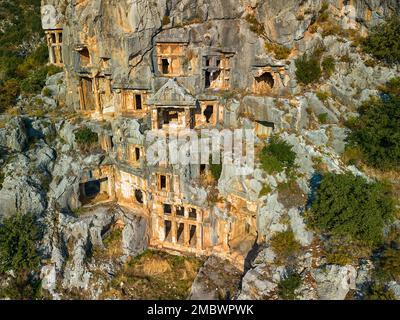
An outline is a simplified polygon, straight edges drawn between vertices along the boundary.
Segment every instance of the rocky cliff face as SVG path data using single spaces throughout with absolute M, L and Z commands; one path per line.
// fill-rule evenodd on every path
M 347 132 L 342 123 L 353 115 L 361 102 L 377 94 L 376 88 L 400 73 L 398 69 L 365 63 L 371 58 L 360 51 L 349 34 L 365 35 L 369 28 L 393 13 L 400 14 L 399 1 L 336 0 L 324 1 L 227 0 L 177 1 L 130 1 L 44 0 L 42 4 L 43 27 L 48 31 L 62 29 L 62 54 L 65 71 L 49 79 L 46 84 L 50 97 L 41 95 L 46 117 L 23 116 L 14 118 L 0 129 L 1 165 L 5 178 L 0 187 L 0 214 L 2 218 L 18 212 L 34 214 L 43 228 L 43 238 L 40 245 L 43 286 L 54 299 L 71 297 L 74 290 L 83 290 L 85 298 L 99 299 L 129 258 L 137 256 L 148 247 L 153 230 L 152 222 L 135 208 L 113 202 L 82 209 L 81 186 L 89 170 L 112 166 L 132 171 L 118 161 L 118 145 L 133 144 L 146 147 L 143 133 L 151 128 L 151 119 L 144 117 L 124 117 L 122 113 L 123 93 L 130 90 L 150 98 L 158 93 L 171 79 L 162 74 L 157 44 L 185 43 L 185 50 L 175 82 L 199 101 L 216 101 L 223 106 L 222 121 L 225 128 L 256 128 L 256 122 L 273 123 L 274 131 L 295 150 L 297 167 L 294 191 L 286 192 L 279 187 L 291 180 L 283 173 L 268 176 L 258 165 L 251 175 L 239 176 L 234 168 L 224 167 L 216 188 L 223 198 L 223 205 L 210 205 L 207 200 L 211 190 L 194 183 L 195 179 L 180 168 L 177 172 L 184 189 L 182 197 L 197 206 L 210 208 L 210 223 L 214 228 L 209 237 L 218 239 L 221 229 L 227 230 L 227 249 L 209 258 L 196 277 L 190 295 L 192 299 L 207 298 L 276 299 L 279 282 L 287 277 L 290 268 L 279 262 L 268 241 L 275 233 L 291 229 L 303 249 L 296 262 L 296 271 L 301 275 L 303 283 L 296 295 L 303 299 L 344 299 L 350 291 L 360 291 L 370 278 L 371 270 L 368 263 L 340 266 L 327 263 L 318 246 L 319 236 L 308 230 L 304 220 L 307 196 L 310 192 L 310 182 L 322 166 L 327 172 L 352 172 L 357 175 L 366 175 L 353 166 L 347 166 L 342 160 Z M 297 83 L 295 72 L 295 58 L 322 46 L 322 57 L 335 57 L 336 71 L 321 84 L 304 87 Z M 209 55 L 230 60 L 228 82 L 216 81 L 211 91 L 204 87 L 207 75 L 202 60 Z M 112 137 L 109 143 L 115 148 L 98 148 L 87 153 L 79 149 L 74 133 L 81 126 L 89 127 L 101 137 Z M 345 34 L 325 34 L 322 27 L 313 27 L 324 4 L 329 3 L 329 13 L 339 30 L 354 30 Z M 110 249 L 107 240 L 117 229 L 121 233 L 117 253 L 106 257 L 99 253 Z M 97 95 L 96 108 L 87 108 L 83 82 L 88 80 Z M 281 60 L 267 45 L 285 46 L 290 52 Z M 251 236 L 235 229 L 234 220 L 250 224 Z M 257 79 L 266 72 L 270 74 L 269 87 L 258 86 Z M 20 101 L 19 108 L 29 111 L 32 101 Z M 123 199 L 124 187 L 122 183 L 113 191 Z M 139 183 L 129 180 L 132 185 L 145 185 L 147 172 Z M 319 99 L 318 92 L 329 92 L 327 99 Z M 234 262 L 236 266 L 218 260 L 222 257 Z M 271 186 L 267 194 L 261 193 L 264 185 Z M 233 231 L 244 241 L 234 242 Z M 237 218 L 242 212 L 249 213 L 245 219 Z M 240 284 L 226 290 L 226 283 Z M 320 115 L 327 115 L 323 124 L 319 120 Z M 256 144 L 261 144 L 263 139 L 257 137 Z

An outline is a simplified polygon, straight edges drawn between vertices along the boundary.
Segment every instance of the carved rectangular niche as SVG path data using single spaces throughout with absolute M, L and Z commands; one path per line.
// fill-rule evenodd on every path
M 186 58 L 186 49 L 187 45 L 180 43 L 157 43 L 156 47 L 157 61 L 158 69 L 160 74 L 167 77 L 171 77 L 182 76 L 184 73 L 184 65 Z
M 62 29 L 56 29 L 54 30 L 47 30 L 45 31 L 49 53 L 49 61 L 52 65 L 53 64 L 60 66 L 63 66 L 62 47 Z
M 147 92 L 145 91 L 137 90 L 133 90 L 124 89 L 122 92 L 121 106 L 121 110 L 123 114 L 137 113 L 141 113 L 147 111 L 147 106 L 145 102 L 147 98 Z
M 230 88 L 231 64 L 231 54 L 214 54 L 212 55 L 207 55 L 203 57 L 203 71 L 204 89 L 220 89 L 225 90 Z

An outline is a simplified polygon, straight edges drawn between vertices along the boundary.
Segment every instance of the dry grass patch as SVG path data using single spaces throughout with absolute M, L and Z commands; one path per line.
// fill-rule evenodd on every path
M 176 256 L 160 251 L 147 250 L 142 254 L 128 261 L 112 281 L 108 290 L 104 293 L 104 297 L 117 297 L 120 299 L 136 299 L 177 300 L 186 299 L 190 292 L 190 289 L 199 269 L 203 263 L 203 260 L 193 257 Z

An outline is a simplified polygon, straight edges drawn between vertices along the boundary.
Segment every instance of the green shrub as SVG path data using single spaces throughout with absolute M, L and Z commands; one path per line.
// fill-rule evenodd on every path
M 209 168 L 211 172 L 212 175 L 216 181 L 218 181 L 221 175 L 222 171 L 222 164 L 216 164 L 210 163 Z
M 0 289 L 0 299 L 23 300 L 37 300 L 42 299 L 41 284 L 41 280 L 33 279 L 26 274 L 18 274 L 14 277 L 10 277 L 8 281 L 7 286 Z
M 265 43 L 265 48 L 268 53 L 270 52 L 274 53 L 276 59 L 280 60 L 287 59 L 291 53 L 292 51 L 292 49 L 285 46 L 280 45 L 271 43 Z
M 269 173 L 279 172 L 285 169 L 290 169 L 294 167 L 296 158 L 296 155 L 291 146 L 286 142 L 274 137 L 267 146 L 263 148 L 259 156 L 261 163 L 262 169 Z
M 85 127 L 78 129 L 74 132 L 75 138 L 75 142 L 80 145 L 90 145 L 97 144 L 98 142 L 98 134 L 94 132 L 89 128 Z
M 374 59 L 369 59 L 364 62 L 365 66 L 375 68 L 373 67 L 377 66 L 377 61 Z
M 400 166 L 400 97 L 392 95 L 390 95 L 383 99 L 372 98 L 366 102 L 358 109 L 359 117 L 345 124 L 351 131 L 348 137 L 349 144 L 353 147 L 358 147 L 362 152 L 367 164 L 382 170 L 397 170 Z
M 40 68 L 34 71 L 30 74 L 28 78 L 27 78 L 21 82 L 21 88 L 22 92 L 30 94 L 37 93 L 39 93 L 42 89 L 45 84 L 46 80 L 47 77 L 55 74 L 62 71 L 63 70 L 59 67 L 53 65 L 49 65 Z
M 297 59 L 295 63 L 296 67 L 296 77 L 299 82 L 307 85 L 308 84 L 318 81 L 322 75 L 322 71 L 320 65 L 320 57 L 314 53 L 309 56 L 305 54 Z
M 385 286 L 381 284 L 378 284 L 374 283 L 368 290 L 366 295 L 365 296 L 365 300 L 396 300 L 396 298 L 392 291 L 389 289 L 385 288 Z
M 367 38 L 363 42 L 363 47 L 366 52 L 372 55 L 376 58 L 385 62 L 390 63 L 400 63 L 400 18 L 395 15 L 383 23 L 377 26 L 372 30 Z
M 163 25 L 167 25 L 170 24 L 171 20 L 169 16 L 165 15 L 163 18 L 162 23 Z
M 322 64 L 322 68 L 324 72 L 328 77 L 332 75 L 335 71 L 335 65 L 336 67 L 335 60 L 332 56 L 327 56 L 327 57 L 323 59 Z
M 380 88 L 380 89 L 383 93 L 395 96 L 399 96 L 400 98 L 400 77 L 397 77 L 390 79 L 385 85 Z
M 279 282 L 278 287 L 278 293 L 280 298 L 284 300 L 295 300 L 296 298 L 295 290 L 299 288 L 302 283 L 302 280 L 300 275 L 295 273 L 290 273 L 287 277 Z
M 318 91 L 317 90 L 316 95 L 320 101 L 321 100 L 323 102 L 327 101 L 330 96 L 331 95 L 327 92 L 322 91 Z
M 324 176 L 321 183 L 317 189 L 316 195 L 311 207 L 310 224 L 314 229 L 340 237 L 347 237 L 353 240 L 358 240 L 370 245 L 378 243 L 383 240 L 383 229 L 386 223 L 392 220 L 395 213 L 395 209 L 394 202 L 391 196 L 391 191 L 385 184 L 368 182 L 364 178 L 353 176 L 351 173 L 338 175 L 330 173 Z
M 251 14 L 247 15 L 245 18 L 245 20 L 249 23 L 250 27 L 249 25 L 250 30 L 260 36 L 264 36 L 265 34 L 265 28 L 263 24 L 259 22 L 255 16 Z
M 0 272 L 5 272 L 13 269 L 16 273 L 20 272 L 36 270 L 38 267 L 39 260 L 36 249 L 36 242 L 38 239 L 38 230 L 31 214 L 23 215 L 19 213 L 12 217 L 5 219 L 0 227 Z
M 386 248 L 384 251 L 380 260 L 380 266 L 383 272 L 387 275 L 390 280 L 398 281 L 400 278 L 400 250 L 398 250 L 391 248 Z
M 292 230 L 289 230 L 284 232 L 278 233 L 273 236 L 270 241 L 271 247 L 279 261 L 285 261 L 293 257 L 299 253 L 301 249 L 301 245 L 295 239 L 294 234 Z
M 269 186 L 271 185 L 265 184 L 264 184 L 261 190 L 259 195 L 260 197 L 268 195 L 272 190 L 273 189 Z
M 322 124 L 328 123 L 327 122 L 328 118 L 328 114 L 326 113 L 321 113 L 323 114 L 319 114 L 318 117 L 318 121 Z
M 3 183 L 5 179 L 5 177 L 4 173 L 0 170 L 0 190 L 2 187 Z
M 42 91 L 42 95 L 46 97 L 50 97 L 51 96 L 51 92 L 49 88 L 45 87 Z
M 5 112 L 8 108 L 14 104 L 20 92 L 19 88 L 19 84 L 18 80 L 14 79 L 10 79 L 1 84 L 0 85 L 0 113 L 1 113 Z

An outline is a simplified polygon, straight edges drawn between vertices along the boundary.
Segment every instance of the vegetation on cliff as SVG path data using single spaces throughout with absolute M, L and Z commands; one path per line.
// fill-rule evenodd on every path
M 34 272 L 37 271 L 39 264 L 39 259 L 36 247 L 36 242 L 38 239 L 38 229 L 31 214 L 23 215 L 19 213 L 4 220 L 0 227 L 0 274 L 3 278 L 6 273 L 12 272 L 12 276 L 9 278 L 7 288 L 0 288 L 0 297 L 5 297 L 17 299 L 31 299 L 37 297 L 41 282 L 34 278 Z
M 363 41 L 364 50 L 372 55 L 376 58 L 385 62 L 390 63 L 400 63 L 400 17 L 396 16 L 393 16 L 381 24 L 376 26 L 370 33 L 368 37 Z
M 259 156 L 261 163 L 262 168 L 269 173 L 273 173 L 280 172 L 285 169 L 285 168 L 289 170 L 295 166 L 296 155 L 292 148 L 289 144 L 282 140 L 276 137 L 273 137 L 267 146 L 263 148 Z
M 358 110 L 360 117 L 348 121 L 347 125 L 351 130 L 349 137 L 349 148 L 355 147 L 359 148 L 363 155 L 363 159 L 367 164 L 382 170 L 397 170 L 400 166 L 400 96 L 391 93 L 398 91 L 399 87 L 395 82 L 399 80 L 393 79 L 383 90 L 387 92 L 380 98 L 372 98 L 363 104 Z
M 47 75 L 59 72 L 59 68 L 52 66 L 46 66 L 48 59 L 48 50 L 45 42 L 43 30 L 41 29 L 40 6 L 40 0 L 24 0 L 12 1 L 0 0 L 0 19 L 2 22 L 0 26 L 0 114 L 11 106 L 15 104 L 16 100 L 20 93 L 24 93 L 28 94 L 40 92 L 44 84 Z
M 395 213 L 395 208 L 389 187 L 381 183 L 375 182 L 368 182 L 364 178 L 355 176 L 351 174 L 337 174 L 330 173 L 325 175 L 317 189 L 316 198 L 311 207 L 310 221 L 312 226 L 318 231 L 325 232 L 334 236 L 346 238 L 351 240 L 360 241 L 371 245 L 379 243 L 383 240 L 383 229 L 387 223 L 391 221 Z

